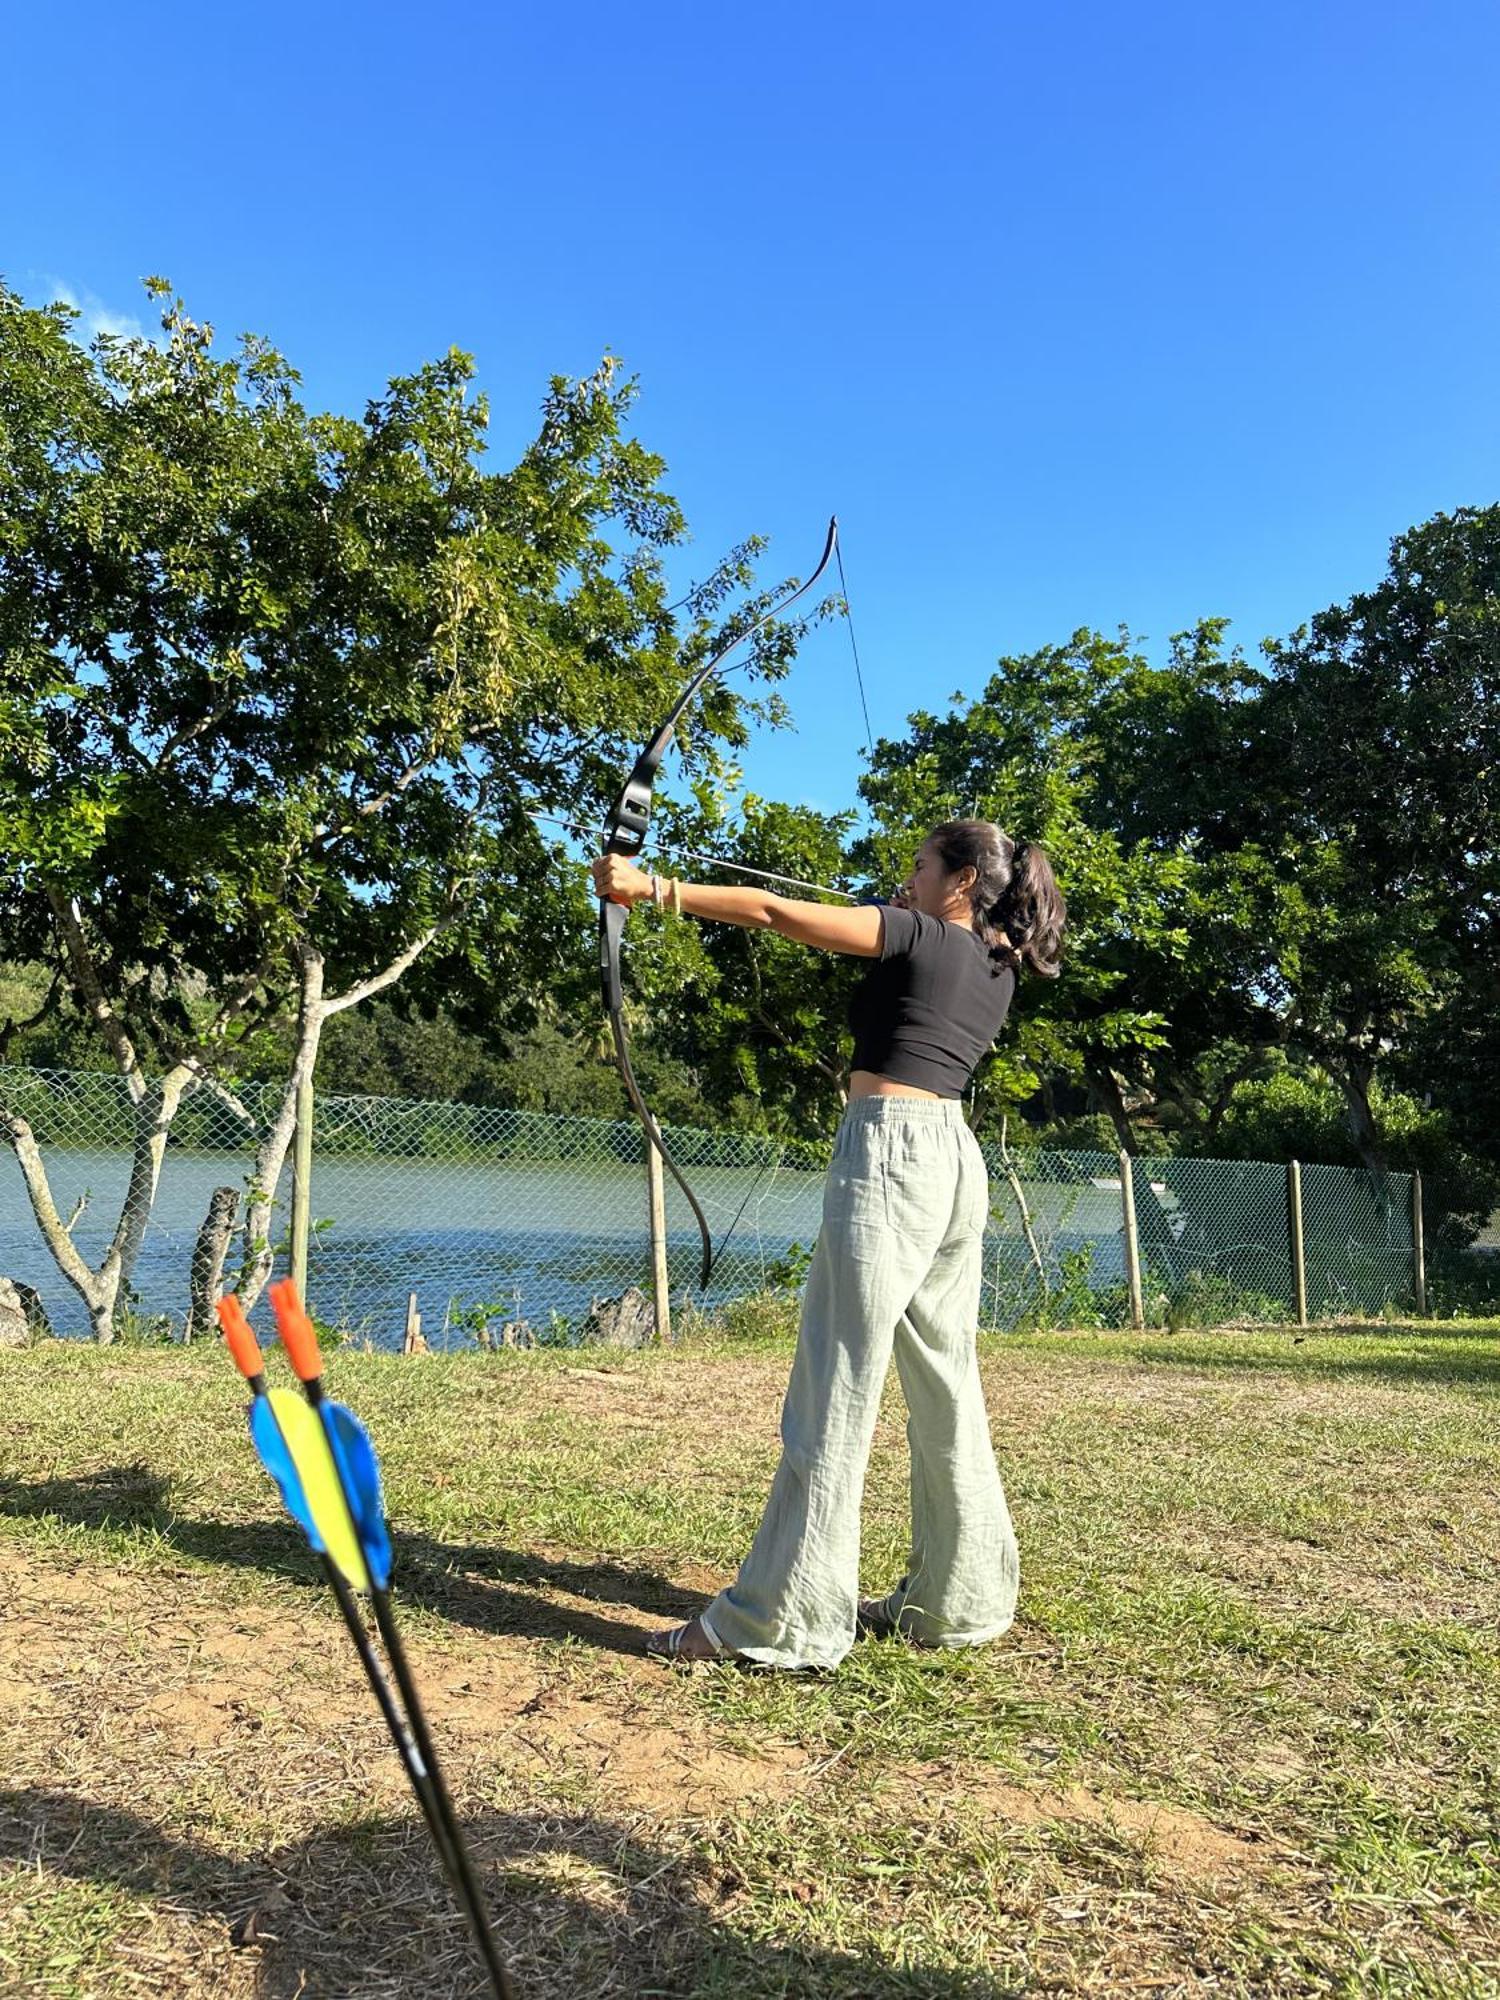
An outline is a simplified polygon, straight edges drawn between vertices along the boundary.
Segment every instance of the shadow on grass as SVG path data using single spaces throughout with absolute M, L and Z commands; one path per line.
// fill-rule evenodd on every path
M 689 1617 L 703 1603 L 703 1593 L 686 1593 L 658 1571 L 610 1563 L 549 1559 L 486 1543 L 451 1543 L 393 1530 L 394 1586 L 401 1602 L 490 1634 L 513 1633 L 536 1639 L 576 1639 L 605 1650 L 639 1655 L 647 1634 L 666 1620 Z M 326 1590 L 322 1569 L 292 1525 L 227 1523 L 184 1517 L 173 1505 L 171 1482 L 143 1463 L 105 1468 L 90 1475 L 32 1482 L 0 1478 L 0 1512 L 16 1518 L 52 1518 L 93 1530 L 117 1528 L 148 1530 L 182 1554 L 212 1564 L 260 1569 Z M 619 1617 L 560 1603 L 542 1592 L 549 1586 L 635 1615 Z
M 477 1955 L 447 1893 L 425 1833 L 413 1822 L 379 1817 L 246 1860 L 169 1836 L 137 1814 L 56 1789 L 0 1789 L 0 1859 L 25 1867 L 32 1915 L 44 1915 L 47 1875 L 122 1891 L 174 1916 L 219 1924 L 254 1957 L 253 1991 L 263 2000 L 369 2000 L 416 1992 L 445 1999 L 488 1991 Z M 735 1928 L 728 1903 L 738 1885 L 705 1859 L 653 1849 L 622 1824 L 589 1814 L 484 1814 L 470 1815 L 464 1827 L 519 2000 L 644 1995 L 676 2000 L 988 2000 L 1026 1990 L 1022 1973 L 1010 1983 L 942 1971 L 896 1970 L 868 1956 L 771 1944 Z M 200 1931 L 182 1938 L 184 1966 L 204 1952 Z

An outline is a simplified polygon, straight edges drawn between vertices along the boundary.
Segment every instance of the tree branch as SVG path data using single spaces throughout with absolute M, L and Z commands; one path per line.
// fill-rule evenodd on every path
M 23 1020 L 12 1017 L 0 1030 L 0 1060 L 7 1054 L 11 1043 L 17 1035 L 26 1033 L 43 1023 L 55 1009 L 62 984 L 62 972 L 57 970 L 53 975 L 46 995 L 40 1007 L 31 1015 Z
M 97 1290 L 95 1276 L 74 1244 L 57 1208 L 40 1150 L 29 1122 L 17 1113 L 5 1109 L 0 1112 L 11 1146 L 20 1165 L 38 1227 L 59 1269 L 92 1308 Z
M 111 1051 L 125 1079 L 133 1102 L 138 1105 L 146 1093 L 146 1085 L 136 1047 L 106 994 L 85 936 L 77 901 L 64 896 L 61 890 L 49 883 L 44 890 L 75 986 L 85 1003 L 85 1010 Z
M 241 1264 L 235 1287 L 247 1309 L 254 1304 L 270 1274 L 274 1255 L 270 1234 L 276 1190 L 295 1129 L 297 1109 L 302 1083 L 313 1075 L 323 1021 L 328 1017 L 323 997 L 324 960 L 312 946 L 303 945 L 302 991 L 299 1004 L 297 1045 L 291 1072 L 275 1115 L 257 1147 L 244 1220 Z
M 385 791 L 360 804 L 348 802 L 353 818 L 337 826 L 321 826 L 315 829 L 312 844 L 313 853 L 323 852 L 353 832 L 360 821 L 373 816 L 405 791 L 426 770 L 437 760 L 438 744 L 430 738 L 417 757 L 412 760 Z
M 380 972 L 350 988 L 343 994 L 322 1002 L 321 1013 L 325 1019 L 357 1005 L 387 988 L 401 978 L 421 954 L 440 934 L 440 926 L 431 926 Z
M 168 1133 L 185 1091 L 195 1078 L 193 1065 L 180 1061 L 169 1070 L 157 1087 L 155 1106 L 148 1125 L 144 1094 L 137 1101 L 137 1117 L 130 1179 L 118 1224 L 106 1260 L 106 1269 L 111 1258 L 118 1262 L 122 1283 L 129 1286 L 154 1204 Z
M 223 1002 L 208 1031 L 208 1039 L 220 1040 L 227 1030 L 248 1008 L 257 986 L 266 986 L 269 974 L 275 963 L 275 954 L 268 952 L 254 969 L 245 975 L 237 991 Z

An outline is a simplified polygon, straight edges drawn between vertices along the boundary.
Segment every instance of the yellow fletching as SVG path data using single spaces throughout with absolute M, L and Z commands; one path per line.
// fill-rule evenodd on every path
M 321 1419 L 315 1409 L 293 1391 L 278 1388 L 269 1391 L 269 1400 L 289 1456 L 301 1483 L 308 1510 L 330 1557 L 351 1588 L 365 1593 L 370 1587 L 368 1573 Z

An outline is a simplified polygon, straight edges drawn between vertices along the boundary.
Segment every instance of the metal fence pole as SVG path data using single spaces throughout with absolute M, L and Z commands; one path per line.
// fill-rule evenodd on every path
M 645 1147 L 648 1191 L 648 1220 L 652 1265 L 652 1294 L 655 1339 L 660 1343 L 671 1342 L 670 1284 L 667 1258 L 663 1162 L 655 1146 L 648 1142 Z
M 1119 1154 L 1124 1234 L 1124 1248 L 1132 1327 L 1137 1330 L 1144 1329 L 1144 1306 L 1140 1265 L 1138 1232 L 1133 1190 L 1131 1158 L 1123 1149 Z
M 1301 1173 L 1300 1163 L 1295 1159 L 1288 1162 L 1288 1210 L 1297 1326 L 1304 1327 L 1308 1324 L 1307 1292 Z
M 301 1081 L 298 1087 L 294 1143 L 291 1233 L 291 1273 L 302 1298 L 307 1298 L 307 1277 L 311 1208 L 311 1182 L 313 1154 L 314 1088 L 310 1072 Z
M 1427 1297 L 1422 1183 L 1420 1171 L 1413 1172 L 1411 1189 L 1414 1280 L 1417 1315 L 1425 1318 L 1428 1312 Z

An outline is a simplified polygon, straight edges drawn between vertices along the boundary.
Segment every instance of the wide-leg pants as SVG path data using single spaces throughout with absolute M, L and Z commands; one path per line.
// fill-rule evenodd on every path
M 859 1589 L 859 1517 L 865 1475 L 884 1382 L 893 1350 L 909 1413 L 912 1536 L 909 1572 L 886 1601 L 905 1632 L 931 1644 L 978 1645 L 1006 1631 L 1014 1616 L 1019 1580 L 1018 1549 L 990 1437 L 976 1354 L 982 1239 L 988 1211 L 987 1175 L 981 1154 L 956 1102 L 872 1096 L 850 1104 L 842 1121 L 825 1189 L 822 1225 L 806 1284 L 797 1348 L 781 1420 L 782 1455 L 762 1522 L 736 1581 L 703 1614 L 721 1645 L 765 1664 L 832 1668 L 853 1644 Z

